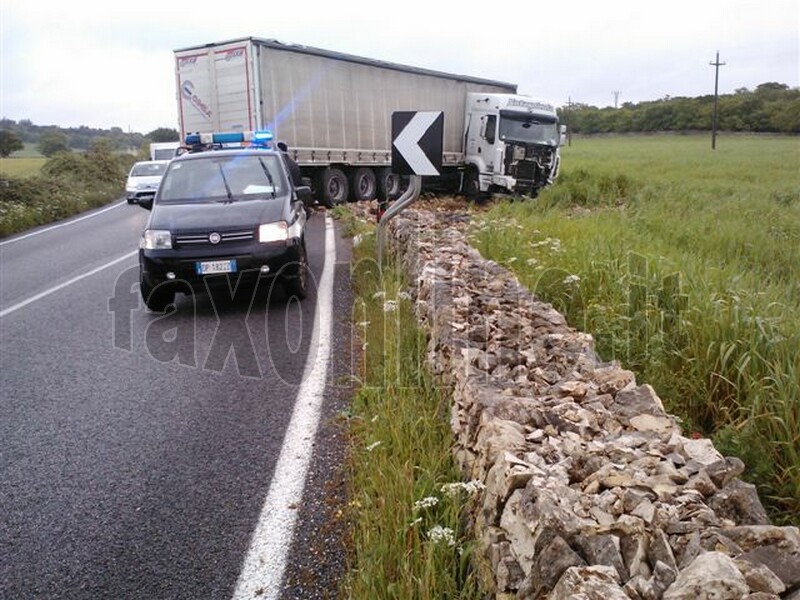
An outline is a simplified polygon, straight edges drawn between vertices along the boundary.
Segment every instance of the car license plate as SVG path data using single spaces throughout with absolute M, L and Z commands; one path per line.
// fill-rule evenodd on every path
M 223 260 L 219 261 L 196 262 L 195 268 L 197 275 L 202 275 L 228 273 L 232 273 L 236 272 L 237 268 L 236 260 Z

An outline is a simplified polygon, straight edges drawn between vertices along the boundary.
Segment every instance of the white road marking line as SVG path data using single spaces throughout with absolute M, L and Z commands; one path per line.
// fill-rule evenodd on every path
M 0 246 L 2 246 L 13 243 L 44 233 L 82 221 L 99 215 L 116 208 L 127 204 L 127 201 L 123 201 L 90 214 L 62 223 L 61 223 L 48 227 L 4 241 L 0 242 Z
M 318 289 L 316 311 L 310 353 L 306 363 L 302 383 L 298 391 L 294 409 L 267 496 L 242 567 L 233 596 L 233 600 L 278 600 L 298 512 L 298 506 L 302 499 L 306 476 L 312 456 L 314 441 L 319 423 L 331 348 L 331 337 L 333 290 L 333 272 L 336 256 L 333 222 L 326 213 L 325 261 Z
M 37 294 L 27 299 L 0 311 L 0 318 L 4 317 L 18 310 L 69 286 L 79 281 L 89 277 L 105 269 L 132 257 L 136 255 L 139 251 L 135 250 L 120 257 L 93 269 Z

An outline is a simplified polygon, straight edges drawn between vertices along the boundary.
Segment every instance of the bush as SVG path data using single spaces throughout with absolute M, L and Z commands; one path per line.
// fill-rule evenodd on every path
M 24 178 L 0 177 L 0 236 L 6 236 L 37 226 L 47 224 L 104 204 L 122 195 L 128 171 L 135 158 L 127 155 L 114 154 L 101 145 L 84 154 L 72 153 L 59 153 L 47 160 L 39 175 Z

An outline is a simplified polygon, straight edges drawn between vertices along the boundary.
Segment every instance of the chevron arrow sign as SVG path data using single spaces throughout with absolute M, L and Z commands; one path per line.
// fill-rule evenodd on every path
M 392 113 L 392 172 L 402 175 L 416 175 L 437 176 L 441 174 L 444 124 L 443 112 L 423 111 L 399 111 Z

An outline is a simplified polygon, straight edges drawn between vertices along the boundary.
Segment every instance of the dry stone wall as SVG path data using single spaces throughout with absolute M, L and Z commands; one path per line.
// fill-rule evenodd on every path
M 667 413 L 654 389 L 617 364 L 605 364 L 594 354 L 592 337 L 569 327 L 560 313 L 531 295 L 508 270 L 481 257 L 466 241 L 467 217 L 412 209 L 392 220 L 389 230 L 390 247 L 411 280 L 417 315 L 428 336 L 428 364 L 452 396 L 451 420 L 456 458 L 466 478 L 485 484 L 470 521 L 488 565 L 495 599 L 630 599 L 653 600 L 800 599 L 800 533 L 797 528 L 771 526 L 754 487 L 739 478 L 745 467 L 739 459 L 721 456 L 709 440 L 684 436 L 676 419 Z

